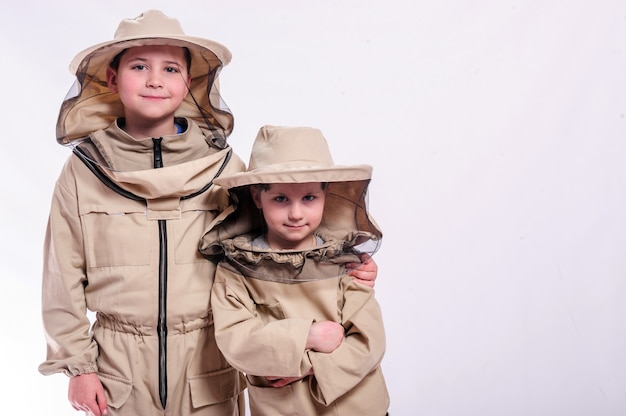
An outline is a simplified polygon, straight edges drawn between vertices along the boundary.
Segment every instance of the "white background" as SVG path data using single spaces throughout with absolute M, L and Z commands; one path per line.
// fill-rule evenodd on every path
M 179 19 L 188 34 L 211 38 L 225 44 L 233 53 L 233 61 L 222 73 L 222 95 L 235 115 L 236 127 L 229 141 L 246 162 L 257 130 L 263 124 L 316 126 L 325 133 L 338 164 L 370 163 L 375 167 L 370 196 L 371 211 L 385 232 L 383 246 L 376 258 L 380 268 L 376 289 L 384 314 L 389 346 L 383 364 L 392 400 L 391 415 L 599 416 L 626 415 L 626 13 L 626 2 L 614 0 L 446 0 L 192 1 L 21 1 L 1 5 L 3 142 L 0 152 L 1 214 L 0 367 L 3 371 L 2 408 L 12 402 L 17 414 L 75 415 L 66 399 L 67 378 L 62 375 L 42 377 L 36 368 L 46 355 L 39 308 L 43 235 L 53 184 L 70 150 L 55 143 L 55 124 L 59 106 L 74 79 L 67 69 L 73 55 L 92 44 L 111 39 L 120 20 L 155 7 Z

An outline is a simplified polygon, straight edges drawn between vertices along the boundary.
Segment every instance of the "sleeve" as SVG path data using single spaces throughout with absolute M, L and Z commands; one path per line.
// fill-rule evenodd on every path
M 211 295 L 211 306 L 214 318 L 216 340 L 222 353 L 233 367 L 247 374 L 260 376 L 301 377 L 311 369 L 311 364 L 305 351 L 307 336 L 313 320 L 297 318 L 270 320 L 262 313 L 258 313 L 256 304 L 251 298 L 245 285 L 245 278 L 220 264 L 217 269 Z
M 62 372 L 70 376 L 97 371 L 96 362 L 98 351 L 97 346 L 90 333 L 90 322 L 86 314 L 87 310 L 84 289 L 86 282 L 83 242 L 76 192 L 76 186 L 70 161 L 64 168 L 54 190 L 44 243 L 44 254 L 42 284 L 42 315 L 47 347 L 47 359 L 39 367 L 39 371 L 45 375 Z
M 385 334 L 382 314 L 372 288 L 354 282 L 350 276 L 344 276 L 342 282 L 344 293 L 344 303 L 342 309 L 342 323 L 346 332 L 344 341 L 336 350 L 331 353 L 308 352 L 314 371 L 310 386 L 313 397 L 319 402 L 328 405 L 360 383 L 369 373 L 380 365 L 386 348 Z

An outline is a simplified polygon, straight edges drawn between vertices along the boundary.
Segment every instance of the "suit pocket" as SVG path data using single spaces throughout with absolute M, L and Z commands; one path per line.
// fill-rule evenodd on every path
M 88 267 L 93 268 L 149 265 L 151 258 L 151 249 L 155 244 L 157 236 L 157 221 L 147 221 L 144 207 L 136 205 L 128 206 L 104 207 L 92 206 L 82 214 L 83 225 L 88 263 Z
M 233 399 L 239 395 L 245 389 L 245 381 L 240 373 L 231 367 L 225 369 L 205 374 L 192 377 L 189 379 L 189 383 L 191 394 L 192 404 L 194 408 L 198 408 L 223 402 Z
M 257 304 L 256 306 L 257 312 L 266 323 L 278 320 L 282 320 L 285 319 L 285 314 L 283 308 L 279 302 L 268 304 Z
M 108 406 L 118 409 L 127 402 L 132 390 L 132 384 L 130 381 L 117 377 L 102 373 L 98 373 L 98 377 L 103 385 Z

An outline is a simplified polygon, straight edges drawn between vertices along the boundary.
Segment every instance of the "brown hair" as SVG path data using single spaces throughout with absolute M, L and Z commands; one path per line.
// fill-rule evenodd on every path
M 254 187 L 260 191 L 267 191 L 270 189 L 271 183 L 257 183 L 259 184 L 254 184 L 249 186 Z M 322 190 L 325 190 L 328 186 L 328 182 L 321 182 L 321 186 Z
M 109 64 L 110 68 L 116 71 L 118 70 L 121 59 L 124 54 L 128 49 L 128 47 L 120 52 L 116 55 L 114 57 Z M 186 47 L 182 47 L 184 52 L 185 59 L 187 64 L 187 70 L 189 73 L 191 66 L 191 54 L 190 50 Z

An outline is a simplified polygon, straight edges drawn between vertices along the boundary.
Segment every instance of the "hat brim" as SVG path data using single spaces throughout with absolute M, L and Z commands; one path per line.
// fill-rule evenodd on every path
M 215 55 L 222 64 L 224 66 L 228 64 L 232 57 L 231 53 L 223 44 L 207 39 L 193 36 L 168 34 L 166 35 L 134 36 L 103 42 L 90 47 L 78 53 L 72 60 L 69 68 L 72 74 L 75 74 L 81 63 L 84 59 L 91 55 L 103 55 L 107 64 L 119 53 L 123 50 L 132 47 L 154 45 L 165 45 L 187 47 L 192 51 L 200 49 L 200 51 L 208 51 Z
M 316 167 L 278 170 L 276 169 L 258 169 L 248 172 L 242 172 L 232 175 L 216 178 L 213 183 L 228 189 L 264 183 L 300 183 L 323 182 L 342 182 L 368 180 L 372 178 L 372 167 L 369 165 L 354 165 L 350 166 Z
M 79 139 L 96 130 L 106 128 L 115 118 L 124 116 L 124 109 L 118 96 L 108 88 L 107 71 L 113 58 L 125 49 L 142 46 L 155 45 L 168 45 L 180 47 L 187 47 L 191 55 L 189 93 L 177 111 L 175 116 L 194 119 L 211 137 L 226 137 L 231 133 L 233 126 L 233 117 L 219 95 L 219 85 L 217 75 L 220 69 L 229 62 L 231 56 L 229 50 L 218 43 L 207 39 L 184 35 L 173 34 L 161 35 L 157 34 L 148 36 L 127 36 L 95 45 L 77 54 L 70 65 L 70 70 L 76 75 L 78 88 L 71 89 L 62 106 L 57 123 L 57 141 L 63 145 Z M 215 126 L 220 131 L 214 136 Z

